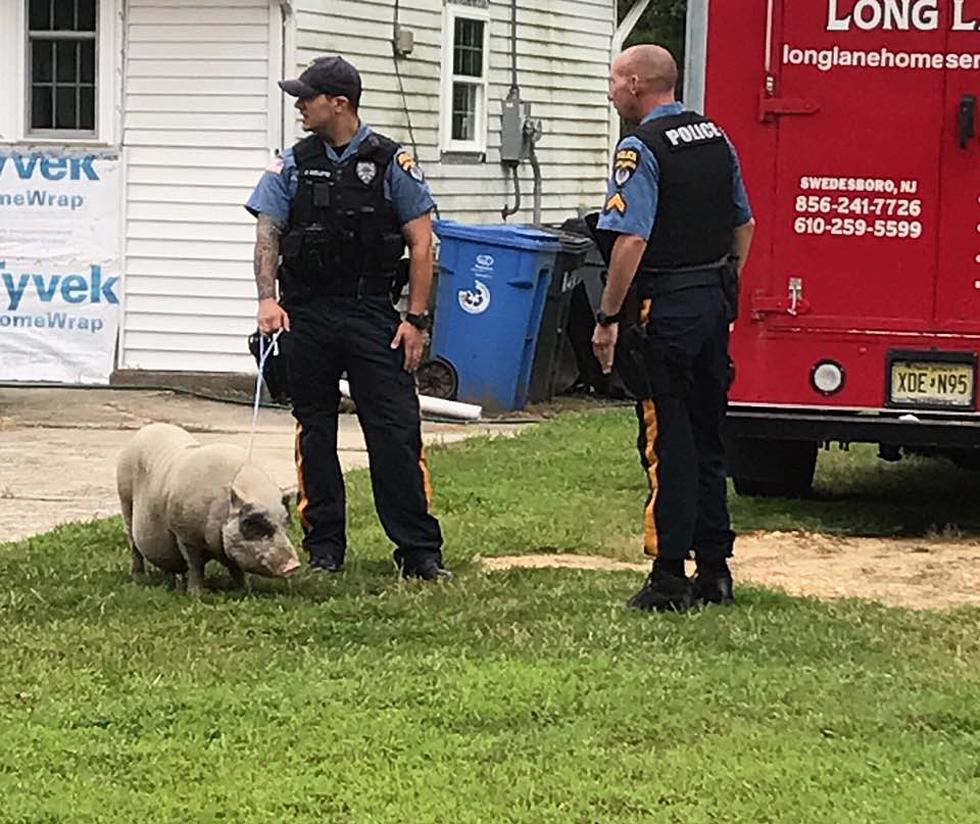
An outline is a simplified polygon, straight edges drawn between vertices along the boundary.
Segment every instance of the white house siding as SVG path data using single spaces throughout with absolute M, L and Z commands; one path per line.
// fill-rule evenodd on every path
M 282 76 L 280 10 L 275 0 L 127 0 L 123 84 L 123 150 L 126 184 L 125 255 L 125 299 L 119 366 L 126 369 L 235 372 L 254 371 L 254 363 L 244 349 L 245 337 L 254 327 L 255 297 L 252 263 L 254 224 L 241 205 L 269 161 L 270 149 L 283 143 L 281 97 L 274 82 Z M 500 103 L 510 87 L 510 0 L 491 0 L 488 108 L 488 149 L 485 163 L 444 163 L 439 147 L 443 0 L 400 0 L 400 23 L 415 33 L 414 53 L 400 62 L 407 100 L 400 95 L 390 52 L 395 0 L 298 0 L 286 43 L 295 42 L 295 73 L 320 53 L 342 53 L 358 66 L 364 78 L 363 115 L 373 126 L 410 146 L 404 106 L 407 102 L 421 159 L 445 217 L 483 223 L 499 221 L 500 207 L 513 202 L 512 186 L 499 163 Z M 543 221 L 554 222 L 601 202 L 606 173 L 610 116 L 605 91 L 614 16 L 613 0 L 518 0 L 518 67 L 521 92 L 546 131 L 537 148 L 544 180 Z M 531 221 L 531 171 L 522 165 L 523 210 L 511 222 Z
M 615 12 L 613 0 L 518 0 L 518 77 L 522 99 L 532 104 L 532 116 L 543 121 L 544 135 L 536 146 L 543 177 L 543 222 L 558 222 L 582 207 L 595 208 L 601 204 L 607 174 L 610 109 L 605 97 Z M 401 0 L 398 21 L 415 33 L 415 46 L 411 56 L 399 62 L 420 161 L 436 194 L 442 216 L 475 223 L 499 222 L 501 206 L 513 203 L 512 182 L 506 181 L 499 160 L 500 132 L 500 101 L 506 96 L 511 84 L 510 27 L 510 0 L 491 0 L 488 112 L 488 149 L 485 163 L 444 163 L 439 144 L 443 0 Z M 362 99 L 363 117 L 375 127 L 410 146 L 409 133 L 390 46 L 394 16 L 394 0 L 300 0 L 295 4 L 297 72 L 318 54 L 340 53 L 350 59 L 362 73 L 365 90 Z M 531 222 L 532 174 L 528 164 L 522 165 L 522 210 L 510 222 Z
M 277 106 L 278 95 L 269 93 L 281 71 L 279 9 L 268 0 L 128 0 L 126 6 L 123 111 L 123 146 L 126 186 L 125 260 L 125 306 L 120 363 L 121 368 L 227 372 L 255 370 L 244 339 L 254 327 L 255 289 L 251 266 L 255 224 L 241 206 L 271 157 L 269 149 L 281 141 L 281 119 Z

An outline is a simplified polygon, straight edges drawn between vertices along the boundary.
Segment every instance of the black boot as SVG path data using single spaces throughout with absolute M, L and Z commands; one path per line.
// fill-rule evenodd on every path
M 342 571 L 344 566 L 344 555 L 335 551 L 325 550 L 318 551 L 311 548 L 309 562 L 310 568 L 314 571 L 325 571 L 331 573 L 338 573 Z
M 683 561 L 664 561 L 659 559 L 654 562 L 653 568 L 642 588 L 627 602 L 627 607 L 643 610 L 668 611 L 683 612 L 696 606 L 697 600 L 693 584 L 684 574 Z
M 435 552 L 420 552 L 396 550 L 394 554 L 395 561 L 403 578 L 415 578 L 427 581 L 438 580 L 449 580 L 453 578 L 452 572 L 444 568 L 439 554 Z
M 729 568 L 725 559 L 706 561 L 699 560 L 696 574 L 693 583 L 699 600 L 705 604 L 732 605 L 735 601 L 733 591 L 733 579 Z

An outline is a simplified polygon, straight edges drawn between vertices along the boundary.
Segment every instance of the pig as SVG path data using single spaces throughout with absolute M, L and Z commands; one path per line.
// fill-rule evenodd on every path
M 204 567 L 209 560 L 216 560 L 227 567 L 237 587 L 245 586 L 245 572 L 270 577 L 287 577 L 301 565 L 286 532 L 289 521 L 288 496 L 262 471 L 248 460 L 245 450 L 230 444 L 202 445 L 181 427 L 157 423 L 142 427 L 122 451 L 117 462 L 117 486 L 128 545 L 132 558 L 132 576 L 137 580 L 143 573 L 146 559 L 170 575 L 185 575 L 188 594 L 198 594 L 202 591 Z

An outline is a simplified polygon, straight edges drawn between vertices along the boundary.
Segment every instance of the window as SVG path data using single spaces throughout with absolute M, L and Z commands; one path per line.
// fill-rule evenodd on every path
M 468 6 L 447 5 L 445 11 L 444 34 L 442 113 L 442 146 L 444 150 L 460 152 L 482 152 L 486 151 L 487 115 L 486 109 L 488 68 L 487 57 L 489 18 L 485 10 Z
M 34 134 L 56 133 L 94 135 L 96 130 L 97 24 L 97 0 L 27 0 L 28 25 L 27 38 L 27 132 Z

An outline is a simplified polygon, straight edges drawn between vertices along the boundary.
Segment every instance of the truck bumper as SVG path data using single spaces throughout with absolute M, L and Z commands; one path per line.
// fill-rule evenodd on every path
M 900 419 L 899 414 L 865 413 L 824 413 L 808 410 L 793 410 L 758 407 L 729 406 L 723 432 L 726 439 L 742 438 L 823 442 L 869 442 L 914 447 L 955 448 L 980 448 L 980 418 L 917 416 L 913 419 Z

